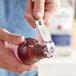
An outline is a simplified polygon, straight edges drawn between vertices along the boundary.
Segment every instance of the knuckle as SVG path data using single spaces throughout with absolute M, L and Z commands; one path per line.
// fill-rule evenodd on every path
M 20 68 L 21 69 L 18 68 L 15 70 L 19 73 L 23 73 L 25 71 L 23 70 Z
M 0 28 L 0 31 L 4 31 L 5 29 L 4 28 Z
M 17 73 L 22 74 L 26 71 L 17 71 Z
M 17 72 L 21 74 L 22 74 L 26 71 L 25 70 L 23 66 L 17 66 L 16 69 Z
M 2 37 L 6 31 L 7 32 L 4 28 L 0 28 L 0 33 Z
M 12 71 L 16 73 L 23 74 L 25 71 L 21 69 L 22 68 L 18 66 L 14 66 L 11 71 Z
M 0 32 L 3 33 L 7 32 L 7 33 L 9 32 L 5 29 L 4 28 L 0 28 Z

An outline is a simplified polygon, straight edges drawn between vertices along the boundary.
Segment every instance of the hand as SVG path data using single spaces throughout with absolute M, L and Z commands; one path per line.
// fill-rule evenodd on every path
M 27 7 L 25 17 L 29 24 L 34 28 L 36 28 L 34 17 L 37 19 L 39 19 L 43 18 L 44 20 L 45 25 L 47 25 L 50 21 L 51 20 L 56 16 L 60 5 L 59 2 L 59 0 L 34 0 L 34 2 L 31 1 L 33 0 L 28 0 L 27 5 Z
M 38 67 L 37 66 L 36 64 L 30 65 L 25 65 L 20 63 L 16 58 L 13 53 L 13 50 L 7 46 L 8 43 L 17 44 L 19 44 L 24 41 L 24 37 L 14 34 L 11 33 L 4 29 L 0 29 L 0 68 L 1 68 L 17 73 L 23 73 L 33 70 L 33 69 Z

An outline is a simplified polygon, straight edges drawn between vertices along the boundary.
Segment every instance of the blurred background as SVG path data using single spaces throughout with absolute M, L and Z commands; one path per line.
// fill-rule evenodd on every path
M 53 58 L 41 60 L 39 63 L 40 64 L 39 69 L 39 76 L 76 76 L 76 0 L 60 0 L 61 6 L 58 16 L 53 20 L 50 22 L 50 24 L 47 28 L 50 34 L 52 39 L 54 42 L 56 46 L 55 56 Z

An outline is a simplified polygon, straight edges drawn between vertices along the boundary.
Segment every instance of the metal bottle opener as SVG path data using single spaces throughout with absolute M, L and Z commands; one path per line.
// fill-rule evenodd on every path
M 37 20 L 37 19 L 35 20 L 37 27 L 46 46 L 47 46 L 48 52 L 45 52 L 48 55 L 48 57 L 53 56 L 52 54 L 54 54 L 52 53 L 53 52 L 55 51 L 55 45 L 54 45 L 54 42 L 52 41 L 51 36 L 49 34 L 44 24 L 43 19 Z M 48 53 L 50 53 L 48 54 Z M 49 54 L 51 54 L 49 55 Z

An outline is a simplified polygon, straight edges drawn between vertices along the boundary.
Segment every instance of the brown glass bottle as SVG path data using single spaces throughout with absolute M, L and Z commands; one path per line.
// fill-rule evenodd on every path
M 17 50 L 18 56 L 23 63 L 26 64 L 32 64 L 39 61 L 40 60 L 44 58 L 48 58 L 47 53 L 51 56 L 50 57 L 54 56 L 52 55 L 51 55 L 54 51 L 52 51 L 48 53 L 46 45 L 42 45 L 39 43 L 40 42 L 35 39 L 31 38 L 27 38 L 26 41 L 26 43 L 24 42 L 18 46 L 18 50 L 17 48 L 18 52 Z M 53 49 L 52 46 L 51 49 Z M 50 54 L 50 53 L 51 53 L 51 54 Z

